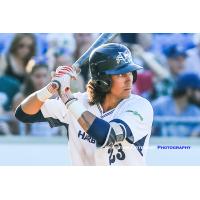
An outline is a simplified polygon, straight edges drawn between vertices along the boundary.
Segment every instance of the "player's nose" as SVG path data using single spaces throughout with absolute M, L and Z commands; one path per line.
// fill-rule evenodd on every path
M 132 72 L 127 73 L 125 74 L 125 78 L 126 82 L 132 82 L 133 78 Z

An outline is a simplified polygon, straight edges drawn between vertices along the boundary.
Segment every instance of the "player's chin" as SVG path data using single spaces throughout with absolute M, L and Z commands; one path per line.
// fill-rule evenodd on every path
M 131 93 L 131 89 L 125 89 L 123 92 L 123 97 L 126 98 L 130 97 Z

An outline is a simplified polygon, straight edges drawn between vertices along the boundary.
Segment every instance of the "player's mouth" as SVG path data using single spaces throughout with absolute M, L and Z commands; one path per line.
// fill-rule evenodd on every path
M 127 91 L 131 91 L 132 88 L 126 88 L 123 90 Z

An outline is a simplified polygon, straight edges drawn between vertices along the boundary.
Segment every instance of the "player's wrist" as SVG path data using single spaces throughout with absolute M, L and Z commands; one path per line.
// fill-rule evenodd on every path
M 50 82 L 48 85 L 41 89 L 36 92 L 36 95 L 38 99 L 42 102 L 44 102 L 51 97 L 57 92 L 58 84 L 54 82 Z
M 67 108 L 74 117 L 78 120 L 85 111 L 87 111 L 87 110 L 81 102 L 79 102 L 79 100 L 77 98 L 73 97 L 71 98 L 69 98 L 67 102 L 65 104 Z

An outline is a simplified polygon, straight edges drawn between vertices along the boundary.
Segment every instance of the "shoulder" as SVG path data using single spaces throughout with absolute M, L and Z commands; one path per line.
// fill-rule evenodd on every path
M 151 103 L 146 99 L 138 95 L 136 95 L 132 94 L 127 100 L 126 105 L 129 106 L 133 106 L 139 108 L 137 109 L 141 109 L 144 110 L 144 109 L 153 110 L 152 107 Z
M 59 107 L 61 110 L 65 110 L 66 108 L 60 97 L 58 96 L 59 97 L 55 97 L 51 99 L 46 100 L 44 104 L 43 103 L 43 108 L 44 106 L 49 108 L 51 110 L 58 110 Z M 73 93 L 74 97 L 81 101 L 84 104 L 87 100 L 87 95 L 84 93 L 79 92 L 77 93 Z
M 76 92 L 78 93 L 73 93 L 74 97 L 78 98 L 80 100 L 87 98 L 87 93 L 86 92 L 82 93 L 83 92 Z
M 44 103 L 41 108 L 41 111 L 48 110 L 48 112 L 55 113 L 53 112 L 58 112 L 59 110 L 63 110 L 65 109 L 65 105 L 64 104 L 60 98 L 61 97 L 54 97 L 56 98 L 48 99 L 44 102 Z
M 200 116 L 200 108 L 195 105 L 191 104 L 190 103 L 189 108 L 192 112 L 194 116 L 195 115 Z
M 89 103 L 88 102 L 88 96 L 87 92 L 82 93 L 80 92 L 72 94 L 74 95 L 74 97 L 78 98 L 78 99 L 86 108 L 90 107 Z
M 57 97 L 53 99 L 49 99 L 45 101 L 41 108 L 41 111 L 44 117 L 46 118 L 50 118 L 50 117 L 55 119 L 59 119 L 61 121 L 63 120 L 65 115 L 66 115 L 67 111 L 67 109 L 63 102 L 62 101 L 59 97 Z
M 139 117 L 143 122 L 149 122 L 151 123 L 153 119 L 153 109 L 151 103 L 146 99 L 140 96 L 132 94 L 127 100 L 125 100 L 123 107 L 122 112 L 125 113 L 127 112 Z
M 188 50 L 186 51 L 188 52 L 186 52 L 188 56 L 194 56 L 198 55 L 198 51 L 197 48 L 193 48 Z
M 52 110 L 53 109 L 55 108 L 55 109 L 59 107 L 63 107 L 64 105 L 60 97 L 58 96 L 51 98 L 46 100 L 43 105 L 45 106 L 49 106 Z
M 152 105 L 154 110 L 154 114 L 156 115 L 160 115 L 167 112 L 167 111 L 166 107 L 167 108 L 171 105 L 173 104 L 173 100 L 172 98 L 168 96 L 163 96 L 165 97 L 160 97 L 152 102 Z

